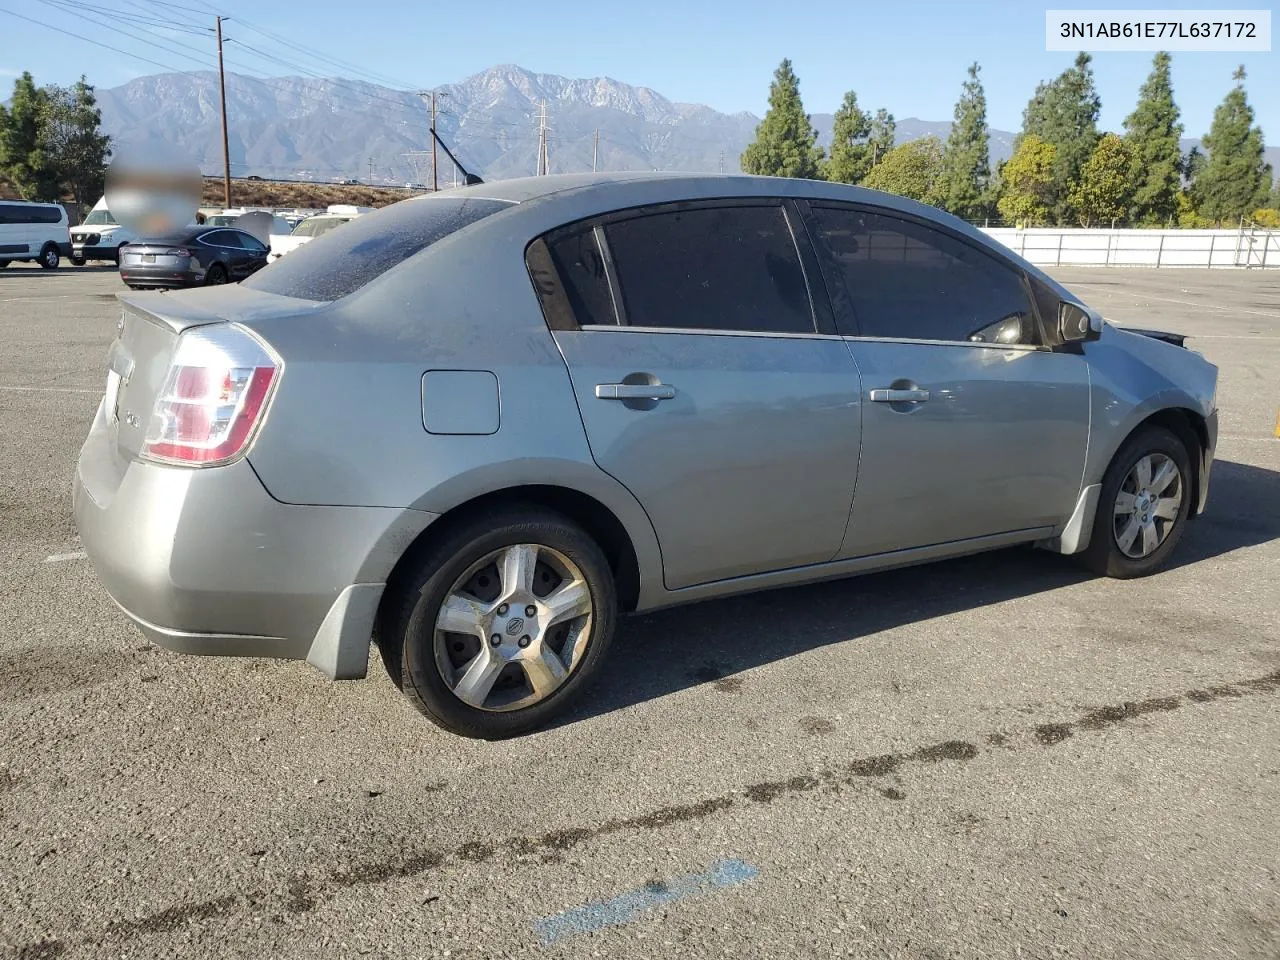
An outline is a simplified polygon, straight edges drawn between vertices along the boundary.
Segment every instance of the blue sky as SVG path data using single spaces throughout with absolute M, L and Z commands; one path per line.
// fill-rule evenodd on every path
M 428 87 L 456 80 L 500 62 L 573 77 L 605 76 L 653 88 L 671 99 L 703 103 L 723 111 L 763 112 L 771 73 L 782 57 L 792 58 L 809 112 L 831 112 L 846 89 L 855 89 L 864 107 L 887 106 L 898 118 L 949 119 L 968 63 L 981 62 L 992 127 L 1015 130 L 1037 81 L 1051 78 L 1068 65 L 1074 55 L 1044 51 L 1044 10 L 1069 3 L 819 0 L 798 5 L 772 0 L 650 0 L 622 5 L 602 0 L 558 0 L 549 4 L 501 0 L 431 3 L 386 0 L 366 7 L 348 0 L 214 0 L 211 8 L 196 0 L 113 0 L 106 4 L 59 0 L 0 0 L 0 83 L 6 88 L 15 72 L 29 68 L 40 82 L 68 82 L 83 71 L 98 86 L 109 87 L 162 68 L 57 32 L 65 29 L 184 70 L 204 67 L 198 49 L 213 49 L 210 36 L 193 33 L 162 33 L 148 37 L 174 47 L 166 52 L 87 20 L 105 8 L 136 17 L 168 17 L 194 28 L 208 26 L 214 12 L 227 14 L 227 56 L 266 76 L 295 72 L 236 44 L 241 42 L 327 74 L 353 76 L 256 32 L 259 28 L 407 87 Z M 1269 143 L 1280 143 L 1280 67 L 1275 53 L 1175 53 L 1172 67 L 1175 92 L 1189 137 L 1205 133 L 1237 62 L 1247 65 L 1250 98 Z M 1150 66 L 1150 53 L 1095 53 L 1094 69 L 1103 102 L 1102 127 L 1118 130 Z M 1235 3 L 1166 3 L 1159 8 L 1228 9 L 1250 6 L 1247 0 Z M 145 20 L 116 20 L 117 29 L 139 35 Z M 1132 0 L 1117 7 L 1153 8 Z M 38 25 L 16 18 L 12 13 L 43 21 Z M 1102 8 L 1098 0 L 1078 7 Z

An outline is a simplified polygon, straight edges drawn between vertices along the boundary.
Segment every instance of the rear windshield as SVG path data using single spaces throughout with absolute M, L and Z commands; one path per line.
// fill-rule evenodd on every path
M 509 202 L 478 198 L 436 198 L 402 201 L 377 212 L 357 217 L 340 229 L 328 231 L 242 281 L 242 286 L 280 295 L 320 301 L 332 301 L 347 296 L 426 247 L 463 228 L 511 206 Z

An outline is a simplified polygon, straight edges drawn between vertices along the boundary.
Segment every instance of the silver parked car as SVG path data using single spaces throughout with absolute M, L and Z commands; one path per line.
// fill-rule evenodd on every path
M 333 679 L 364 677 L 372 637 L 391 676 L 424 715 L 457 733 L 494 738 L 527 731 L 560 711 L 601 666 L 619 614 L 1027 543 L 1078 556 L 1098 574 L 1135 577 L 1159 568 L 1205 501 L 1216 436 L 1216 368 L 1171 337 L 1118 330 L 1044 273 L 959 220 L 909 200 L 835 184 L 744 176 L 551 176 L 481 185 L 403 201 L 323 236 L 234 287 L 125 296 L 103 399 L 80 457 L 73 499 L 83 543 L 108 593 L 155 643 L 189 653 L 304 658 Z

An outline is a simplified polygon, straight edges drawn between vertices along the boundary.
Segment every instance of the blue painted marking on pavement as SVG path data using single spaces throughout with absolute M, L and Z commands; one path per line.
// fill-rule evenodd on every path
M 609 900 L 573 908 L 535 922 L 534 927 L 545 947 L 560 939 L 630 922 L 653 908 L 712 891 L 740 884 L 758 877 L 759 869 L 740 859 L 716 861 L 707 873 L 687 875 L 665 882 L 652 882 L 639 889 L 627 892 Z

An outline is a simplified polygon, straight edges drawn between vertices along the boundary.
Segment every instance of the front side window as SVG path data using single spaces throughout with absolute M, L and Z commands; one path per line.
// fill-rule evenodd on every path
M 813 213 L 819 236 L 844 280 L 862 337 L 1031 344 L 1039 342 L 1034 315 L 1020 274 L 968 243 L 923 223 L 859 209 L 813 206 Z

